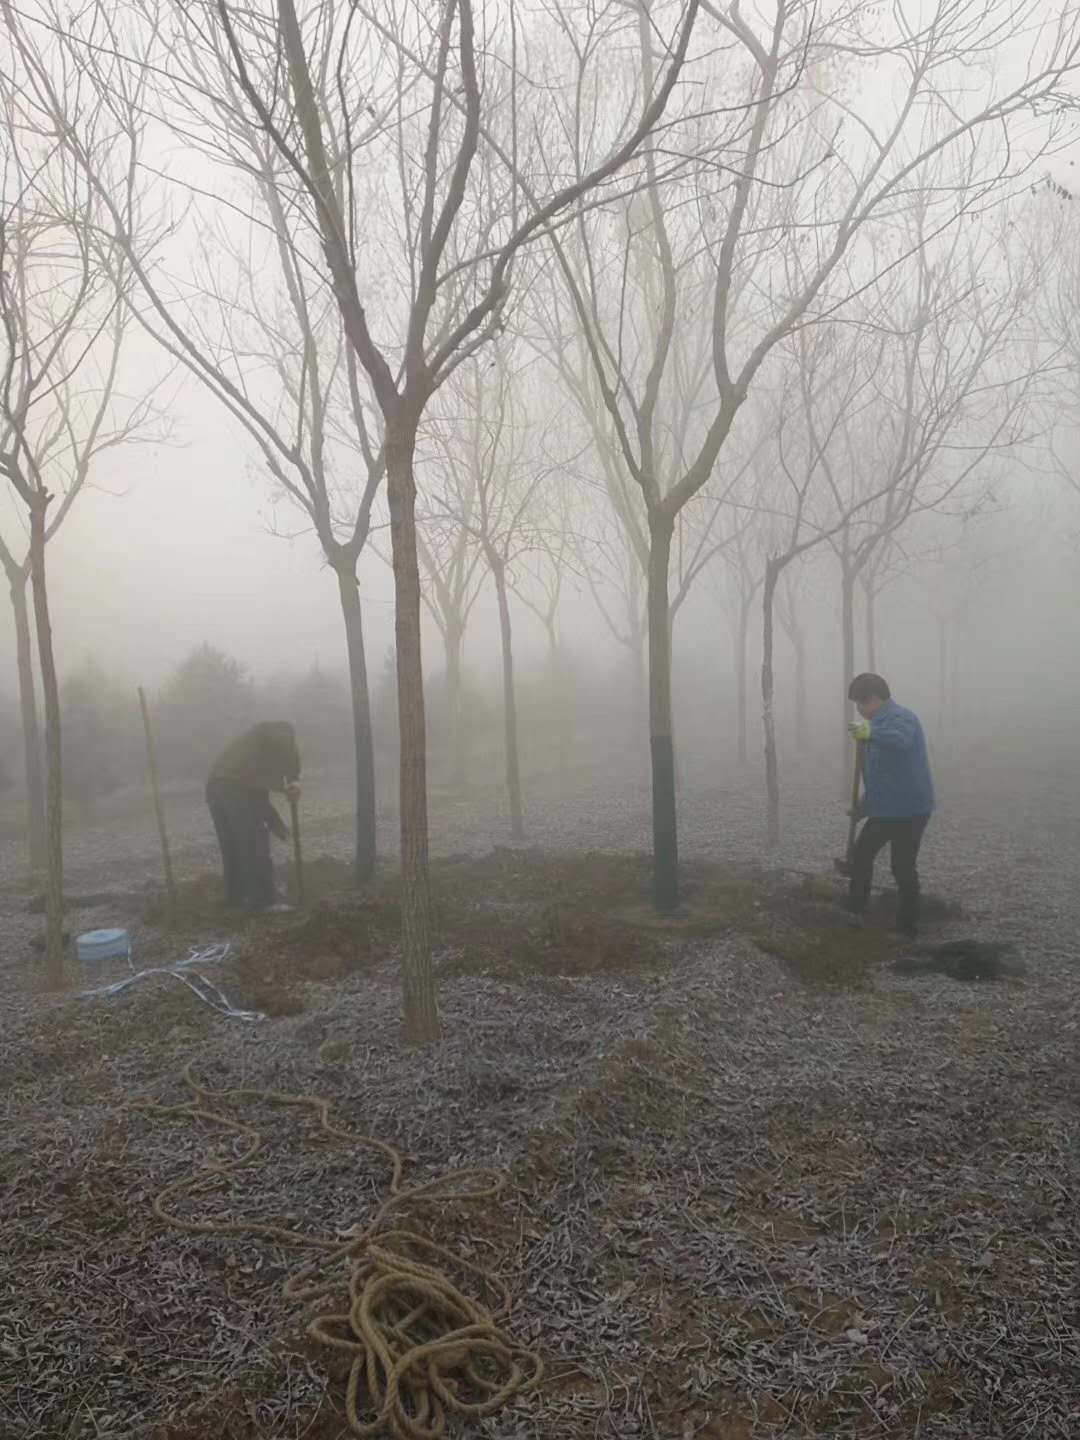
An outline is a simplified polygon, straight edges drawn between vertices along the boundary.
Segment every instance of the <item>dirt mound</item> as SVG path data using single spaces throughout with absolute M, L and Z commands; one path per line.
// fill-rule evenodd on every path
M 209 925 L 220 928 L 226 913 L 221 876 L 215 872 L 207 871 L 180 882 L 176 885 L 177 901 L 175 911 L 175 923 L 178 928 L 200 930 Z M 168 897 L 164 889 L 156 885 L 140 899 L 139 917 L 145 925 L 166 926 L 170 917 Z
M 341 905 L 327 900 L 311 911 L 261 926 L 255 922 L 239 945 L 233 963 L 234 983 L 245 1004 L 272 1016 L 298 1013 L 304 1008 L 301 987 L 303 982 L 334 982 L 367 965 L 372 960 L 376 935 L 365 907 L 353 899 Z
M 441 973 L 515 978 L 641 971 L 675 963 L 693 941 L 732 933 L 747 936 L 807 985 L 855 989 L 866 983 L 868 966 L 894 956 L 889 934 L 895 915 L 895 892 L 876 895 L 864 932 L 850 934 L 844 920 L 845 884 L 830 874 L 774 870 L 749 862 L 696 861 L 683 866 L 680 907 L 671 914 L 658 914 L 651 904 L 651 859 L 646 854 L 564 853 L 497 847 L 487 854 L 449 857 L 431 864 L 432 933 Z M 244 1003 L 274 1016 L 300 1010 L 302 982 L 334 982 L 398 950 L 400 932 L 399 876 L 389 871 L 358 891 L 347 862 L 321 855 L 305 865 L 306 909 L 292 916 L 228 917 L 238 942 L 232 980 Z M 219 931 L 225 915 L 218 876 L 206 872 L 180 886 L 178 924 L 192 933 Z M 938 896 L 924 898 L 924 916 L 929 925 L 960 915 L 960 907 Z M 146 916 L 163 914 L 163 896 L 148 901 Z M 286 890 L 294 887 L 291 867 L 279 867 Z
M 274 937 L 271 948 L 275 953 L 292 955 L 297 967 L 314 978 L 329 978 L 320 971 L 328 966 L 330 974 L 346 974 L 364 965 L 370 959 L 374 938 L 380 930 L 372 907 L 351 900 L 340 904 L 327 901 L 284 925 Z
M 532 975 L 568 976 L 654 968 L 665 959 L 672 959 L 672 952 L 654 937 L 629 924 L 560 904 L 545 906 L 534 919 L 527 913 L 512 917 L 500 916 L 498 925 L 475 931 L 464 943 L 453 947 L 441 967 L 442 973 L 520 978 Z
M 558 973 L 582 973 L 625 968 L 630 964 L 651 966 L 657 962 L 660 947 L 651 937 L 642 935 L 630 927 L 555 903 L 547 907 L 542 914 L 538 938 L 543 949 L 551 956 Z
M 331 856 L 321 855 L 309 859 L 305 858 L 303 866 L 305 905 L 317 904 L 325 900 L 355 892 L 356 884 L 352 866 L 343 860 Z M 292 903 L 296 902 L 298 896 L 295 867 L 291 860 L 275 865 L 279 891 Z
M 854 932 L 847 927 L 846 886 L 828 875 L 776 871 L 759 876 L 752 913 L 743 916 L 744 928 L 759 948 L 779 961 L 800 982 L 815 988 L 851 990 L 864 987 L 872 968 L 885 962 L 896 952 L 892 928 L 896 907 L 874 906 L 863 928 Z
M 180 927 L 218 924 L 227 916 L 235 921 L 238 913 L 226 911 L 221 875 L 216 871 L 204 871 L 177 884 L 176 924 Z M 352 868 L 347 862 L 328 856 L 317 856 L 304 862 L 305 905 L 316 905 L 327 899 L 341 897 L 355 891 Z M 138 899 L 141 918 L 146 924 L 159 925 L 168 921 L 168 899 L 163 887 L 156 883 Z M 283 863 L 278 856 L 275 873 L 279 893 L 292 904 L 297 897 L 295 870 L 291 862 Z M 125 897 L 104 893 L 99 896 L 84 897 L 81 903 L 87 905 Z
M 754 936 L 757 946 L 775 958 L 800 982 L 813 987 L 841 989 L 860 989 L 865 985 L 871 960 L 877 957 L 877 948 L 865 932 L 837 931 L 831 934 L 809 934 L 788 928 L 782 931 L 764 930 Z
M 844 907 L 847 894 L 847 883 L 831 876 L 806 873 L 801 876 L 799 893 L 808 900 L 814 900 L 831 907 Z M 923 924 L 938 924 L 965 918 L 965 911 L 958 902 L 936 894 L 922 894 L 920 902 L 920 913 Z M 873 924 L 890 925 L 895 920 L 898 898 L 896 890 L 891 888 L 874 892 L 867 910 L 867 921 Z

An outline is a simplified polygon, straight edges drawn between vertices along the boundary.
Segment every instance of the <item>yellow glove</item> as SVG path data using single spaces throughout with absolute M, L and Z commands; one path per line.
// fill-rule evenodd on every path
M 867 720 L 863 719 L 857 722 L 851 722 L 848 727 L 850 735 L 857 742 L 863 743 L 868 742 L 871 738 L 871 723 Z

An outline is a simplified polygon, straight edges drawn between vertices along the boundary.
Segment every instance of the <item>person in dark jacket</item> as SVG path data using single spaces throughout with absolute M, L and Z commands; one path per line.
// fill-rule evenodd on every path
M 849 727 L 863 753 L 863 796 L 859 814 L 865 817 L 852 854 L 848 904 L 854 926 L 860 924 L 872 887 L 874 864 L 879 851 L 889 844 L 891 851 L 891 868 L 898 890 L 897 929 L 906 936 L 916 935 L 919 918 L 920 886 L 917 868 L 918 851 L 935 802 L 925 734 L 917 715 L 893 701 L 888 683 L 877 674 L 859 674 L 849 686 L 849 697 L 863 718 Z
M 226 905 L 261 910 L 271 907 L 276 900 L 269 835 L 284 839 L 290 833 L 269 799 L 271 791 L 296 796 L 301 768 L 294 726 L 286 722 L 261 722 L 230 743 L 214 763 L 206 787 L 206 797 L 221 849 Z

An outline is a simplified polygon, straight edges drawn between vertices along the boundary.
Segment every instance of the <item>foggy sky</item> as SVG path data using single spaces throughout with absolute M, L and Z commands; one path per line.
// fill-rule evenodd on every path
M 343 669 L 342 625 L 336 587 L 311 533 L 284 540 L 271 531 L 302 531 L 304 516 L 280 500 L 246 436 L 194 380 L 185 376 L 173 385 L 172 443 L 125 448 L 108 454 L 48 549 L 50 595 L 60 678 L 90 657 L 134 684 L 158 685 L 193 646 L 207 640 L 242 660 L 257 675 L 301 671 L 316 659 L 329 669 Z M 1080 677 L 1080 542 L 1080 497 L 1052 477 L 1027 474 L 1012 463 L 1003 501 L 1017 520 L 1002 522 L 1023 537 L 1026 557 L 1006 564 L 962 629 L 962 669 L 983 718 L 993 695 L 1001 715 L 1032 706 L 1064 727 Z M 931 709 L 935 700 L 938 660 L 929 602 L 917 574 L 892 588 L 881 601 L 882 668 L 893 673 L 897 690 Z M 717 586 L 704 580 L 677 621 L 676 686 L 686 706 L 688 673 L 707 691 L 730 695 L 730 643 Z M 840 673 L 834 569 L 824 553 L 813 560 L 815 578 L 807 610 L 815 656 L 815 693 L 825 692 Z M 392 576 L 375 554 L 360 561 L 369 670 L 377 674 L 392 640 Z M 575 650 L 601 664 L 619 660 L 588 596 L 568 589 L 561 628 Z M 467 665 L 490 679 L 497 663 L 494 604 L 489 585 L 475 611 L 467 643 Z M 515 604 L 515 641 L 524 664 L 539 663 L 543 651 L 538 623 L 520 604 Z M 0 692 L 15 694 L 13 639 L 9 606 L 0 606 Z M 790 656 L 781 637 L 778 658 L 778 705 L 782 711 L 790 695 Z M 1076 185 L 1078 146 L 1056 159 L 1053 173 L 1067 186 Z M 132 334 L 127 362 L 137 369 L 155 348 L 143 335 Z M 430 673 L 443 665 L 437 633 L 427 625 L 425 665 Z M 751 724 L 759 715 L 751 670 Z M 750 664 L 756 664 L 758 624 L 754 622 Z

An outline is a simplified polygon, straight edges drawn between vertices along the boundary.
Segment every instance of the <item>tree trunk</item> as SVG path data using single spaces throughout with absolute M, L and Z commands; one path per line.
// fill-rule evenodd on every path
M 168 922 L 170 927 L 175 925 L 177 917 L 177 895 L 170 848 L 161 793 L 155 741 L 144 689 L 140 686 L 137 691 L 143 724 L 147 755 L 147 767 L 161 848 L 168 907 Z
M 803 754 L 808 750 L 810 738 L 806 643 L 805 634 L 797 619 L 793 615 L 791 636 L 795 657 L 795 737 L 798 750 Z
M 428 846 L 425 718 L 421 642 L 421 593 L 416 541 L 414 460 L 416 441 L 416 419 L 398 415 L 386 424 L 387 481 L 395 591 L 395 639 L 400 753 L 401 897 L 405 1035 L 411 1044 L 435 1042 L 440 1033 L 432 964 Z
M 345 631 L 349 670 L 354 748 L 355 812 L 353 879 L 356 885 L 366 884 L 374 876 L 376 859 L 376 801 L 373 739 L 369 689 L 363 628 L 363 615 L 354 563 L 337 569 L 338 586 Z
M 569 698 L 564 688 L 562 660 L 557 632 L 553 623 L 547 626 L 549 648 L 549 665 L 557 749 L 557 764 L 560 775 L 565 775 L 568 767 L 569 731 L 570 725 L 568 706 Z
M 674 784 L 677 793 L 681 786 L 682 774 L 679 746 L 674 731 L 674 719 L 675 709 L 674 688 L 675 684 L 674 669 L 674 630 L 675 615 L 669 611 L 669 634 L 668 638 L 669 654 L 670 688 L 672 696 L 671 707 L 671 729 L 672 739 Z
M 736 701 L 737 757 L 740 766 L 744 768 L 748 760 L 748 688 L 747 679 L 748 657 L 748 634 L 750 614 L 750 602 L 740 599 L 735 640 Z
M 647 606 L 648 611 L 650 731 L 654 867 L 654 903 L 659 912 L 670 912 L 677 908 L 679 899 L 677 821 L 671 693 L 671 664 L 668 578 L 673 525 L 665 516 L 650 516 L 650 539 Z
M 28 820 L 29 858 L 31 870 L 38 871 L 45 866 L 45 806 L 40 732 L 35 691 L 32 655 L 32 643 L 26 589 L 28 575 L 23 571 L 18 577 L 12 578 L 10 591 L 13 608 L 16 638 L 18 683 L 23 737 Z
M 840 773 L 844 775 L 848 766 L 850 743 L 846 726 L 852 717 L 852 705 L 848 698 L 848 691 L 855 674 L 855 637 L 854 598 L 855 576 L 846 564 L 842 564 L 841 595 L 842 660 L 843 668 L 842 715 L 839 730 L 841 764 Z
M 959 644 L 953 644 L 951 648 L 949 687 L 947 708 L 949 725 L 952 732 L 956 733 L 958 714 L 958 701 L 960 681 L 961 648 Z
M 505 573 L 505 563 L 500 557 L 489 551 L 487 556 L 495 584 L 498 605 L 502 658 L 506 775 L 509 800 L 512 838 L 520 841 L 524 835 L 515 690 L 513 672 L 512 630 Z
M 444 635 L 446 667 L 447 713 L 449 733 L 452 785 L 459 791 L 464 791 L 467 785 L 467 738 L 463 709 L 463 676 L 462 657 L 464 637 L 462 627 L 448 619 Z
M 631 632 L 634 713 L 637 718 L 635 741 L 635 748 L 640 744 L 639 736 L 646 728 L 649 689 L 647 656 L 648 630 L 646 626 L 636 626 Z
M 763 638 L 761 680 L 763 715 L 767 813 L 767 842 L 770 847 L 778 846 L 781 838 L 779 773 L 774 710 L 774 614 L 775 589 L 782 568 L 773 558 L 767 562 L 762 594 L 763 614 Z
M 39 495 L 30 509 L 31 533 L 31 574 L 39 666 L 42 684 L 46 743 L 46 972 L 49 988 L 58 989 L 63 987 L 63 858 L 62 812 L 63 802 L 61 756 L 61 714 L 46 583 L 46 515 L 49 496 Z
M 872 673 L 877 673 L 876 644 L 876 593 L 873 586 L 867 586 L 865 593 L 866 600 L 865 616 L 867 659 L 867 668 Z
M 947 620 L 943 617 L 938 619 L 938 729 L 942 742 L 946 735 L 948 664 L 948 631 Z

